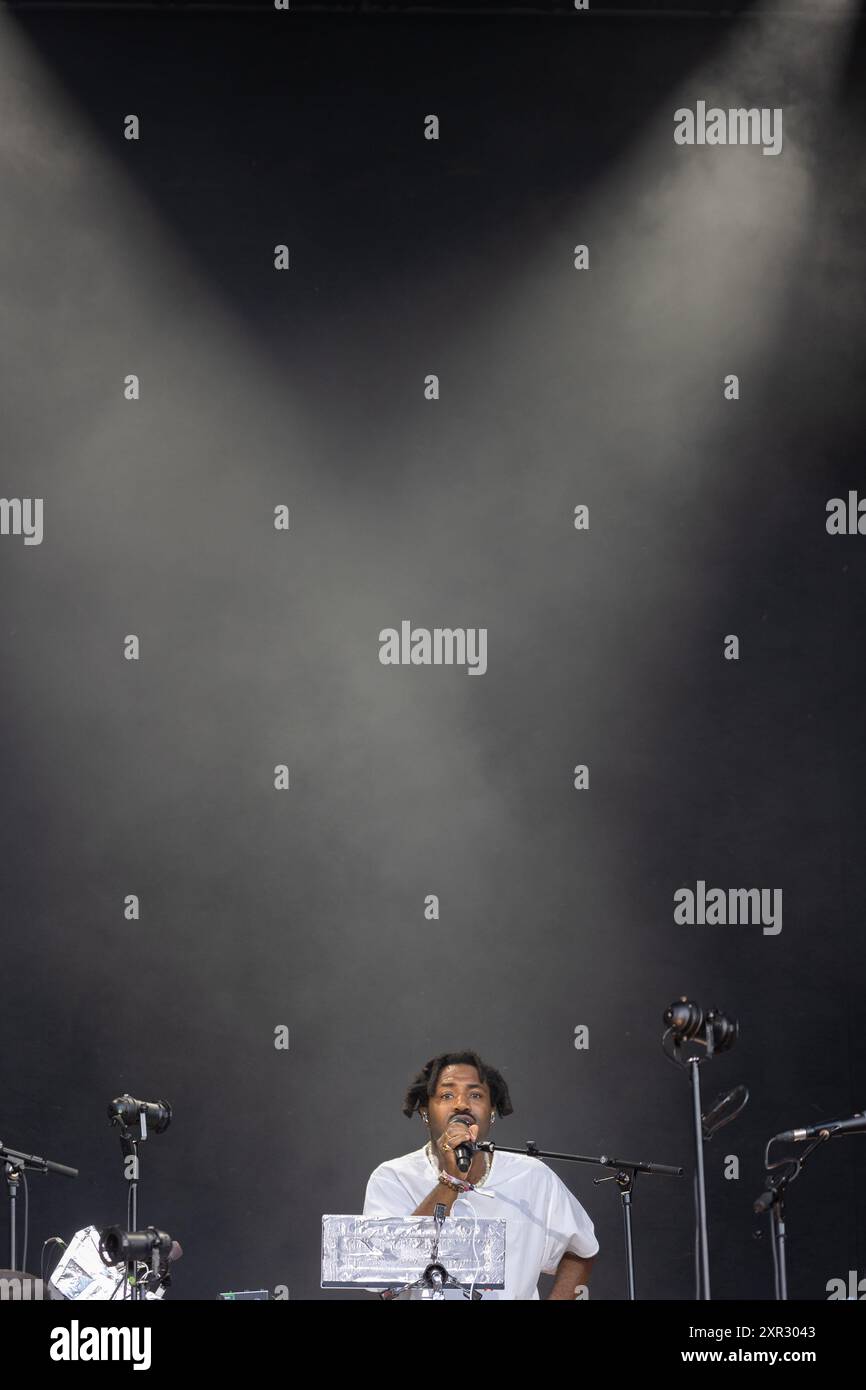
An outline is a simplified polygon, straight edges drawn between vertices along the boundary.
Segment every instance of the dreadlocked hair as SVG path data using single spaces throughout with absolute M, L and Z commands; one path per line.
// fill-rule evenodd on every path
M 410 1085 L 403 1101 L 402 1112 L 409 1118 L 430 1100 L 435 1091 L 442 1069 L 450 1065 L 470 1065 L 476 1069 L 481 1080 L 489 1087 L 493 1104 L 501 1118 L 514 1112 L 507 1084 L 499 1071 L 483 1062 L 475 1051 L 462 1051 L 445 1053 L 433 1058 L 426 1063 Z

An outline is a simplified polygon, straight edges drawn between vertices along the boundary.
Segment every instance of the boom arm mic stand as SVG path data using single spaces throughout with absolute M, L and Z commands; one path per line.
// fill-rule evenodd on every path
M 774 1280 L 774 1296 L 777 1301 L 787 1301 L 786 1233 L 785 1222 L 785 1199 L 788 1187 L 800 1176 L 805 1161 L 817 1147 L 832 1136 L 829 1129 L 821 1132 L 798 1158 L 791 1157 L 769 1164 L 769 1151 L 774 1139 L 770 1139 L 765 1150 L 765 1169 L 767 1174 L 765 1190 L 752 1206 L 757 1215 L 769 1211 L 772 1243 Z M 774 1176 L 770 1175 L 777 1169 L 789 1170 Z
M 595 1157 L 541 1150 L 530 1139 L 524 1149 L 512 1148 L 486 1141 L 475 1144 L 473 1148 L 492 1153 L 499 1151 L 558 1161 L 590 1164 L 615 1170 L 611 1177 L 594 1179 L 594 1184 L 616 1180 L 621 1196 L 624 1227 L 628 1300 L 636 1300 L 631 1213 L 632 1207 L 632 1193 L 638 1172 L 659 1176 L 682 1176 L 684 1171 L 681 1167 L 611 1158 L 605 1155 Z
M 51 1161 L 35 1155 L 30 1155 L 8 1148 L 0 1140 L 0 1163 L 2 1163 L 8 1191 L 10 1215 L 10 1258 L 9 1271 L 17 1272 L 16 1213 L 18 1186 L 25 1170 L 56 1174 L 76 1178 L 79 1174 L 77 1169 Z

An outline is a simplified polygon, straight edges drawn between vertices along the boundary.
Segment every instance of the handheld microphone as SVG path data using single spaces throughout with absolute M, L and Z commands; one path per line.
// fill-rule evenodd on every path
M 837 1135 L 866 1132 L 866 1113 L 862 1112 L 846 1120 L 836 1120 L 784 1132 L 774 1137 L 778 1142 L 799 1142 L 819 1137 L 823 1133 L 827 1133 L 831 1138 Z
M 458 1169 L 462 1173 L 468 1172 L 471 1166 L 476 1147 L 472 1139 L 469 1139 L 455 1147 L 455 1157 Z M 458 1122 L 467 1126 L 473 1125 L 474 1121 L 462 1115 L 454 1116 L 451 1123 Z

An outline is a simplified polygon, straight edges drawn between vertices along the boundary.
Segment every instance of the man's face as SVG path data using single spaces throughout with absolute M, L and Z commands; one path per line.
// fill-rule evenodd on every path
M 435 1143 L 455 1116 L 465 1115 L 471 1123 L 478 1126 L 478 1140 L 485 1139 L 490 1127 L 490 1119 L 493 1108 L 489 1087 L 481 1079 L 475 1067 L 463 1064 L 445 1066 L 440 1073 L 435 1091 L 424 1108 L 428 1116 L 430 1133 Z

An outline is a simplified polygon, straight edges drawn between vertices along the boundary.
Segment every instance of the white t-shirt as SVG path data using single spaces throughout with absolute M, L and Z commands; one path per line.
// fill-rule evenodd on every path
M 495 1150 L 487 1180 L 479 1190 L 458 1196 L 451 1209 L 456 1216 L 467 1217 L 474 1211 L 479 1218 L 506 1220 L 505 1289 L 483 1292 L 482 1299 L 539 1300 L 537 1284 L 539 1273 L 554 1274 L 566 1250 L 586 1259 L 596 1254 L 599 1248 L 592 1223 L 585 1210 L 560 1179 L 541 1159 Z M 411 1215 L 437 1182 L 438 1168 L 423 1148 L 380 1164 L 368 1181 L 363 1214 L 370 1217 Z M 445 1298 L 464 1299 L 462 1290 L 445 1290 Z

